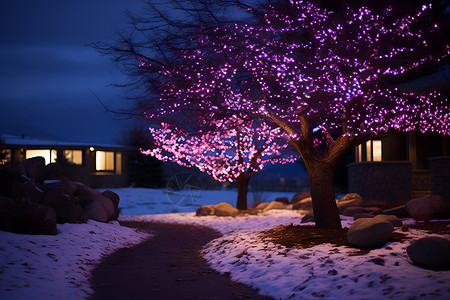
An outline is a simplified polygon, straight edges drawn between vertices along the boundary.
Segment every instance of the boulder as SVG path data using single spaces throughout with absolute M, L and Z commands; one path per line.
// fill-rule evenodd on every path
M 22 165 L 26 171 L 27 175 L 27 177 L 34 179 L 39 182 L 40 182 L 45 172 L 45 159 L 42 157 L 35 157 L 27 159 L 26 160 L 22 162 Z
M 381 246 L 385 244 L 392 238 L 392 234 L 394 227 L 390 222 L 379 219 L 373 218 L 362 218 L 355 220 L 348 230 L 347 235 L 348 242 L 353 245 L 360 247 L 374 247 Z
M 289 201 L 288 197 L 277 197 L 274 201 L 280 202 L 286 204 L 286 205 L 290 204 Z
M 293 196 L 293 197 L 290 202 L 292 204 L 296 203 L 304 199 L 312 197 L 311 196 L 311 192 L 309 191 L 302 191 Z
M 367 207 L 355 206 L 351 206 L 342 210 L 342 214 L 346 216 L 353 216 L 358 213 L 358 214 L 362 213 L 369 214 L 373 216 L 374 216 L 383 212 L 382 211 L 380 208 L 374 207 Z
M 106 222 L 113 216 L 114 212 L 114 205 L 110 199 L 100 194 L 97 194 L 93 201 L 86 205 L 83 210 L 87 218 L 97 221 L 102 222 Z
M 432 236 L 428 236 L 420 239 L 414 242 L 406 249 L 407 253 L 411 260 L 416 264 L 424 267 L 433 268 L 445 268 L 450 266 L 450 240 L 443 237 Z
M 26 199 L 18 199 L 14 200 L 6 197 L 0 197 L 0 230 L 2 230 L 20 234 L 41 234 L 52 235 L 57 233 L 56 220 L 56 216 L 55 212 L 52 208 L 36 203 L 30 201 Z
M 76 185 L 76 189 L 74 194 L 76 198 L 78 203 L 82 206 L 84 206 L 92 202 L 95 197 L 100 194 L 102 194 L 100 192 L 85 185 L 81 183 L 77 182 L 73 183 Z
M 356 213 L 354 214 L 353 215 L 353 219 L 356 220 L 362 218 L 371 218 L 375 217 L 375 215 L 368 213 Z
M 313 207 L 312 202 L 312 198 L 310 197 L 302 200 L 298 201 L 293 204 L 293 209 L 298 210 L 312 210 Z
M 32 202 L 42 204 L 44 201 L 44 192 L 34 181 L 27 177 L 21 175 L 15 180 L 11 183 L 11 194 L 12 198 L 17 199 L 28 199 Z
M 266 211 L 274 209 L 285 209 L 287 208 L 287 204 L 277 201 L 272 201 L 262 210 L 265 211 Z
M 269 202 L 263 202 L 259 204 L 255 207 L 255 209 L 260 210 L 262 210 L 266 208 L 269 204 Z
M 45 167 L 45 171 L 43 175 L 43 180 L 57 180 L 67 176 L 67 174 L 63 168 L 61 164 L 57 163 L 50 163 Z
M 74 196 L 77 189 L 77 185 L 66 177 L 63 177 L 63 178 L 55 180 L 47 180 L 43 182 L 43 187 L 45 194 L 49 191 L 54 190 L 56 189 L 61 190 L 62 193 L 71 197 L 73 197 Z
M 52 207 L 56 213 L 56 220 L 58 224 L 67 223 L 75 223 L 79 221 L 82 214 L 81 206 L 76 203 L 74 198 L 64 193 L 62 185 L 54 185 L 45 191 L 44 201 L 44 205 Z
M 119 207 L 120 198 L 118 194 L 114 192 L 109 190 L 106 190 L 100 194 L 108 198 L 112 201 L 114 208 L 114 212 L 111 218 L 111 220 L 117 220 L 120 212 Z
M 203 216 L 214 215 L 214 210 L 213 205 L 204 205 L 206 206 L 201 206 L 196 209 L 196 216 Z
M 306 214 L 302 217 L 301 223 L 315 222 L 315 220 L 313 212 L 310 212 Z
M 399 206 L 385 210 L 383 210 L 382 214 L 387 215 L 394 215 L 400 218 L 407 218 L 411 217 L 408 212 L 405 205 L 400 205 L 402 206 Z
M 343 214 L 342 213 L 345 209 L 349 207 L 362 206 L 362 198 L 359 194 L 355 193 L 350 193 L 346 195 L 338 201 L 337 200 L 337 205 L 339 213 Z
M 396 216 L 392 215 L 388 215 L 380 214 L 378 215 L 377 215 L 373 218 L 377 219 L 390 222 L 394 227 L 400 227 L 403 225 L 402 220 L 401 220 Z
M 410 216 L 411 216 L 416 220 L 427 220 L 431 219 L 431 214 L 441 213 L 445 211 L 445 202 L 441 196 L 437 195 L 428 195 L 430 196 L 425 196 L 413 199 L 409 201 L 405 204 L 407 210 Z
M 216 216 L 236 216 L 239 212 L 239 210 L 235 208 L 230 204 L 225 202 L 223 202 L 213 206 L 214 208 L 214 212 Z

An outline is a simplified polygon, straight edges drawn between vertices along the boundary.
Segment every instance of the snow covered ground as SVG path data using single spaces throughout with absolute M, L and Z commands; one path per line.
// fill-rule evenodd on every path
M 273 210 L 257 216 L 250 215 L 235 217 L 195 217 L 193 212 L 198 205 L 214 204 L 225 201 L 234 204 L 236 191 L 200 191 L 196 194 L 168 194 L 163 190 L 125 188 L 113 190 L 121 196 L 122 220 L 136 220 L 200 224 L 212 227 L 224 234 L 221 238 L 212 241 L 203 249 L 203 255 L 215 269 L 223 273 L 229 273 L 233 279 L 258 289 L 261 294 L 283 299 L 378 299 L 382 298 L 403 299 L 450 299 L 450 271 L 431 271 L 412 265 L 404 250 L 411 242 L 391 243 L 362 256 L 351 256 L 351 248 L 323 245 L 305 249 L 288 249 L 264 240 L 258 232 L 282 224 L 299 224 L 303 212 L 287 210 Z M 90 221 L 86 224 L 64 224 L 58 226 L 59 233 L 55 236 L 38 236 L 22 235 L 0 232 L 0 299 L 84 299 L 92 291 L 88 285 L 88 278 L 94 264 L 103 256 L 121 247 L 132 246 L 148 236 L 120 226 L 115 222 L 106 224 Z M 294 193 L 266 193 L 257 195 L 269 201 L 282 196 L 291 197 Z M 413 240 L 425 236 L 425 232 L 411 230 L 407 233 Z M 350 226 L 352 218 L 343 217 L 342 226 Z M 413 223 L 409 218 L 404 223 Z

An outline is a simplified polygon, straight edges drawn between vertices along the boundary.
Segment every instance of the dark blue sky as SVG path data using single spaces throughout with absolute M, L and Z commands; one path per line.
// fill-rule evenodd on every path
M 97 41 L 113 41 L 117 31 L 127 26 L 124 10 L 139 11 L 143 6 L 140 0 L 94 0 L 90 1 L 70 0 L 6 0 L 0 2 L 0 134 L 4 133 L 54 138 L 70 141 L 110 143 L 121 143 L 124 128 L 128 122 L 117 121 L 114 115 L 106 111 L 88 89 L 92 90 L 109 106 L 115 109 L 127 102 L 120 97 L 124 91 L 107 85 L 115 82 L 122 81 L 123 77 L 107 57 L 102 57 L 93 49 L 84 45 Z

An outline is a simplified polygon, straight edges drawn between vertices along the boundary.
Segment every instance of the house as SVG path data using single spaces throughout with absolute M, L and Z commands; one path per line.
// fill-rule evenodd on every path
M 0 161 L 0 164 L 9 164 L 14 167 L 20 164 L 23 160 L 38 156 L 44 157 L 46 164 L 64 160 L 66 163 L 64 165 L 69 178 L 75 181 L 81 182 L 93 188 L 105 188 L 122 187 L 128 185 L 128 174 L 126 166 L 127 154 L 128 150 L 125 146 L 116 145 L 69 142 L 35 138 L 24 136 L 3 135 L 0 137 L 3 149 L 6 153 L 6 158 Z
M 348 164 L 349 192 L 354 192 L 360 194 L 366 202 L 382 202 L 393 205 L 402 203 L 416 197 L 432 194 L 439 194 L 450 204 L 450 137 L 441 135 L 412 131 L 414 132 L 400 132 L 384 136 L 361 145 L 355 149 L 355 163 Z

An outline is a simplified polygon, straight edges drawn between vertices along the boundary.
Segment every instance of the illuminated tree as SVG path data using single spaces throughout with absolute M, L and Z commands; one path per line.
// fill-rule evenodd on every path
M 295 161 L 295 155 L 288 156 L 281 153 L 288 145 L 285 141 L 278 138 L 280 128 L 271 129 L 266 123 L 259 124 L 257 134 L 253 131 L 254 125 L 243 126 L 235 117 L 234 124 L 238 122 L 240 126 L 219 131 L 208 132 L 201 134 L 191 134 L 175 126 L 163 123 L 160 128 L 149 128 L 154 141 L 154 147 L 141 153 L 151 155 L 163 161 L 171 161 L 187 167 L 195 166 L 201 171 L 210 174 L 216 180 L 223 182 L 227 181 L 236 183 L 238 187 L 237 209 L 247 209 L 247 198 L 248 186 L 252 175 L 263 168 L 266 163 L 291 163 Z M 223 127 L 223 122 L 216 121 L 218 128 Z
M 178 6 L 198 23 L 183 27 L 183 22 L 173 21 L 159 11 L 166 33 L 170 28 L 180 30 L 145 43 L 145 36 L 140 40 L 127 39 L 118 47 L 98 47 L 102 52 L 115 55 L 117 61 L 127 62 L 128 70 L 157 97 L 145 98 L 147 117 L 152 118 L 165 118 L 174 112 L 187 111 L 200 117 L 204 124 L 236 114 L 268 120 L 282 129 L 279 134 L 295 148 L 305 163 L 309 179 L 317 227 L 340 227 L 340 220 L 334 199 L 333 175 L 336 165 L 347 151 L 376 136 L 393 130 L 449 133 L 449 103 L 439 93 L 417 94 L 399 89 L 396 85 L 448 59 L 450 49 L 445 29 L 433 19 L 432 5 L 371 8 L 339 1 L 270 1 L 256 8 L 239 1 L 225 1 L 245 10 L 245 21 L 232 22 L 216 18 L 207 4 L 212 1 L 192 0 L 188 6 Z M 146 24 L 142 19 L 134 19 L 136 28 L 146 33 L 142 26 Z M 321 3 L 336 4 L 326 6 Z

